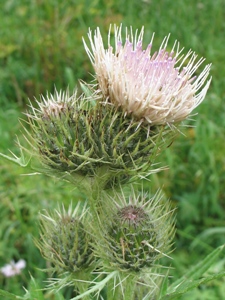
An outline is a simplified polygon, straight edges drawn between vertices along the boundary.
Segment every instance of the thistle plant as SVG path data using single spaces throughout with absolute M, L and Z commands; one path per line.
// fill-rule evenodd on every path
M 53 289 L 57 284 L 60 288 L 72 285 L 77 289 L 77 295 L 72 299 L 123 299 L 127 300 L 146 299 L 162 299 L 166 293 L 165 280 L 167 276 L 163 270 L 167 269 L 163 262 L 170 257 L 175 229 L 174 214 L 169 200 L 164 200 L 160 191 L 153 195 L 147 191 L 139 191 L 138 178 L 144 179 L 161 168 L 156 168 L 156 159 L 164 149 L 170 145 L 180 131 L 182 123 L 204 99 L 210 84 L 210 64 L 206 65 L 202 72 L 197 71 L 205 59 L 197 59 L 197 55 L 190 50 L 185 56 L 177 41 L 170 51 L 168 47 L 169 36 L 165 37 L 158 51 L 152 54 L 153 37 L 145 50 L 142 45 L 144 33 L 144 27 L 140 32 L 126 29 L 125 42 L 122 37 L 122 26 L 109 29 L 107 48 L 105 48 L 99 28 L 88 34 L 89 44 L 84 38 L 84 46 L 95 71 L 95 82 L 91 84 L 82 84 L 83 93 L 79 96 L 77 92 L 70 96 L 68 92 L 57 92 L 53 95 L 42 96 L 35 107 L 31 102 L 26 126 L 24 135 L 30 146 L 28 150 L 32 158 L 36 158 L 36 163 L 32 167 L 45 174 L 67 180 L 86 194 L 87 202 L 82 210 L 80 203 L 76 203 L 67 211 L 63 208 L 53 213 L 41 214 L 40 221 L 41 235 L 37 244 L 44 257 L 50 264 L 49 270 L 58 274 L 58 279 L 49 285 Z M 182 281 L 170 291 L 173 296 L 180 295 L 177 289 L 182 289 Z M 21 160 L 15 156 L 13 160 L 21 164 Z M 112 43 L 111 31 L 114 31 L 114 43 Z

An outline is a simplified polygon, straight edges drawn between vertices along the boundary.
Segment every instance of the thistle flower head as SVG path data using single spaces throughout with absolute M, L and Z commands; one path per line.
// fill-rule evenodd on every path
M 165 37 L 158 51 L 153 54 L 151 52 L 153 37 L 145 50 L 142 45 L 144 32 L 144 28 L 141 29 L 140 33 L 136 30 L 134 35 L 131 27 L 130 32 L 126 27 L 126 36 L 124 44 L 122 38 L 122 26 L 118 27 L 115 26 L 114 30 L 115 48 L 111 45 L 110 39 L 111 35 L 111 26 L 109 30 L 108 41 L 108 48 L 105 49 L 99 27 L 95 31 L 93 36 L 89 30 L 90 49 L 84 41 L 85 48 L 94 68 L 99 88 L 105 99 L 117 107 L 121 107 L 128 114 L 130 114 L 139 120 L 144 120 L 152 125 L 159 124 L 174 124 L 183 120 L 188 117 L 193 110 L 203 101 L 209 86 L 211 79 L 205 83 L 210 71 L 210 65 L 207 65 L 199 75 L 195 77 L 195 73 L 204 60 L 203 58 L 197 59 L 197 55 L 190 50 L 186 55 L 182 55 L 179 45 L 176 41 L 171 51 L 167 49 L 167 45 L 169 36 Z
M 73 211 L 71 205 L 67 212 L 63 206 L 61 210 L 57 210 L 52 214 L 47 213 L 41 215 L 40 221 L 41 227 L 41 236 L 40 240 L 37 244 L 44 258 L 54 266 L 53 268 L 56 272 L 61 273 L 68 271 L 72 273 L 85 270 L 91 266 L 94 261 L 94 258 L 91 243 L 91 238 L 85 228 L 84 220 L 87 212 L 85 205 L 81 211 L 79 203 Z
M 30 131 L 26 130 L 26 137 L 32 149 L 31 154 L 38 158 L 42 165 L 36 168 L 41 172 L 60 177 L 64 177 L 79 186 L 90 179 L 96 178 L 100 178 L 102 188 L 110 186 L 115 183 L 128 181 L 130 177 L 148 174 L 155 157 L 162 149 L 170 143 L 176 132 L 162 126 L 146 126 L 137 122 L 128 116 L 125 117 L 123 112 L 109 104 L 103 104 L 95 99 L 95 93 L 88 100 L 85 96 L 77 97 L 75 93 L 71 98 L 67 93 L 56 92 L 56 94 L 41 98 L 36 109 L 32 104 L 28 115 L 28 123 L 31 129 Z M 91 104 L 93 100 L 95 105 Z
M 154 267 L 158 259 L 163 256 L 168 256 L 168 253 L 174 233 L 173 214 L 167 201 L 164 205 L 159 192 L 152 198 L 142 192 L 139 194 L 133 191 L 131 195 L 127 198 L 124 194 L 116 195 L 115 199 L 110 199 L 110 210 L 105 208 L 102 228 L 103 234 L 102 244 L 98 247 L 104 247 L 101 256 L 105 261 L 109 261 L 110 267 L 126 272 L 140 272 L 144 269 Z

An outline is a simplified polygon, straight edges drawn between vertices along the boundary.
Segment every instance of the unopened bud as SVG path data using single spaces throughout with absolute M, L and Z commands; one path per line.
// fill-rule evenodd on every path
M 112 200 L 110 212 L 105 211 L 106 219 L 103 223 L 107 224 L 104 231 L 104 241 L 102 244 L 107 257 L 106 260 L 110 260 L 110 265 L 123 271 L 132 272 L 138 272 L 145 268 L 149 268 L 154 267 L 158 259 L 164 256 L 168 256 L 168 252 L 174 234 L 173 215 L 168 203 L 163 204 L 159 193 L 149 200 L 146 195 L 142 194 L 138 195 L 133 193 L 129 198 L 127 202 L 123 195 L 116 200 Z
M 60 211 L 55 211 L 55 213 L 51 215 L 47 213 L 46 215 L 41 215 L 41 238 L 39 243 L 38 241 L 38 246 L 42 254 L 47 261 L 53 264 L 56 271 L 60 273 L 66 271 L 75 272 L 87 269 L 93 263 L 94 259 L 91 243 L 91 238 L 86 230 L 82 220 L 87 211 L 83 210 L 79 216 L 79 204 L 73 212 L 71 208 L 66 212 L 64 208 Z
M 84 98 L 79 98 L 75 95 L 70 97 L 66 94 L 56 93 L 56 95 L 47 98 L 38 103 L 39 110 L 32 108 L 32 111 L 28 115 L 31 132 L 25 131 L 28 135 L 27 139 L 34 150 L 34 154 L 38 157 L 47 172 L 51 172 L 56 176 L 62 177 L 68 175 L 72 177 L 72 181 L 76 183 L 78 179 L 98 177 L 106 185 L 111 186 L 111 185 L 125 182 L 133 176 L 141 176 L 148 175 L 156 156 L 162 149 L 170 143 L 176 132 L 162 125 L 158 126 L 152 126 L 133 120 L 130 116 L 126 116 L 120 109 L 96 99 L 91 101 Z

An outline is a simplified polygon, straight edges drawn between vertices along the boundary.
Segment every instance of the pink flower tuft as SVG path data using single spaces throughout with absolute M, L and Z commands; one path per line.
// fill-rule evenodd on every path
M 181 121 L 188 117 L 193 110 L 203 101 L 210 84 L 211 78 L 206 82 L 210 69 L 211 65 L 207 65 L 197 77 L 194 73 L 203 62 L 203 58 L 197 59 L 197 55 L 191 50 L 185 55 L 181 54 L 183 49 L 179 50 L 179 45 L 176 41 L 171 51 L 166 50 L 169 36 L 165 37 L 158 51 L 151 55 L 153 36 L 145 51 L 142 46 L 144 28 L 141 29 L 140 33 L 136 30 L 135 34 L 126 28 L 126 39 L 124 44 L 122 40 L 122 26 L 118 27 L 114 27 L 115 50 L 110 41 L 111 33 L 110 27 L 108 38 L 108 48 L 105 49 L 99 28 L 96 29 L 93 37 L 91 31 L 89 31 L 90 49 L 84 41 L 86 51 L 93 65 L 100 90 L 107 102 L 111 103 L 117 107 L 121 107 L 126 114 L 130 114 L 138 120 L 146 120 L 150 125 L 171 124 L 176 123 Z

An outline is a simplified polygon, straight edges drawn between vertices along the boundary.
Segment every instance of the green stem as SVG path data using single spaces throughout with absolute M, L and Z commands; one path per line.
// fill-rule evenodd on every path
M 134 296 L 135 286 L 134 282 L 131 278 L 127 278 L 124 284 L 123 283 L 124 289 L 124 299 L 126 299 L 133 300 Z
M 114 278 L 107 283 L 107 300 L 119 300 L 123 298 L 122 295 L 121 291 L 121 287 L 116 280 L 116 277 Z
M 134 299 L 135 285 L 135 284 L 131 277 L 126 275 L 127 276 L 125 276 L 120 273 L 121 276 L 114 277 L 113 280 L 108 281 L 107 286 L 107 300 L 132 300 Z
M 86 283 L 80 283 L 78 286 L 79 291 L 81 295 L 85 295 L 84 294 L 88 289 L 88 284 Z M 90 295 L 86 295 L 81 297 L 83 298 L 81 299 L 86 300 L 90 300 Z

